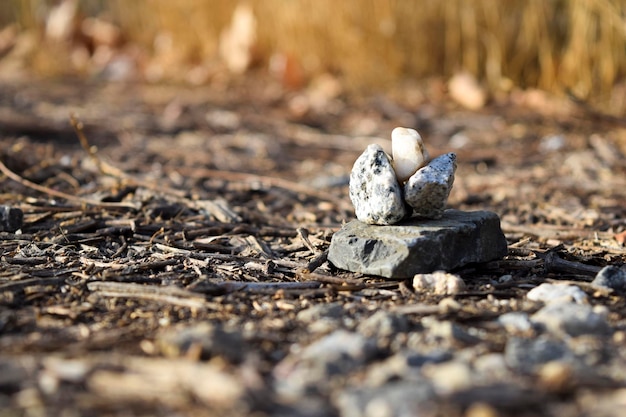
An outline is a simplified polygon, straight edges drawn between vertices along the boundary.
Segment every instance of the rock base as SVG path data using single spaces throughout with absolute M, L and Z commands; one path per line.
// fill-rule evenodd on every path
M 357 220 L 351 221 L 333 236 L 327 259 L 338 268 L 360 273 L 375 275 L 390 278 L 410 278 L 419 273 L 429 273 L 439 270 L 449 271 L 471 263 L 481 263 L 501 258 L 507 254 L 507 243 L 500 227 L 500 220 L 496 213 L 485 211 L 466 212 L 455 210 L 446 210 L 440 220 L 412 218 L 390 226 L 369 225 Z

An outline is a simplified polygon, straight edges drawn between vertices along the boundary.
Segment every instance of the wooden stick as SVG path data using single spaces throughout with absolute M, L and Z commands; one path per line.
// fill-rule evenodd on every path
M 325 251 L 319 254 L 310 261 L 307 264 L 300 272 L 304 274 L 311 273 L 316 270 L 316 269 L 327 261 L 328 254 L 328 250 Z
M 128 179 L 128 175 L 121 170 L 101 160 L 97 155 L 94 147 L 91 147 L 83 131 L 84 126 L 82 122 L 78 119 L 73 112 L 70 116 L 70 122 L 79 140 L 82 147 L 92 160 L 98 169 L 102 174 L 112 176 L 119 179 Z
M 598 266 L 587 265 L 579 262 L 568 261 L 560 258 L 555 252 L 551 251 L 550 253 L 544 254 L 537 253 L 537 255 L 544 258 L 544 267 L 546 271 L 558 272 L 575 274 L 595 276 L 602 268 Z
M 7 291 L 13 292 L 19 290 L 29 287 L 36 286 L 40 286 L 59 285 L 65 282 L 65 278 L 59 277 L 53 278 L 31 278 L 22 280 L 18 280 L 5 283 L 0 285 L 0 293 Z
M 119 208 L 139 209 L 138 205 L 134 203 L 119 202 L 102 202 L 75 196 L 40 185 L 23 178 L 12 171 L 0 160 L 0 171 L 9 178 L 23 186 L 37 191 L 42 193 L 82 204 L 88 206 Z
M 87 288 L 91 291 L 107 297 L 115 297 L 139 299 L 156 301 L 185 307 L 202 309 L 208 307 L 212 303 L 207 303 L 205 299 L 196 293 L 175 287 L 161 287 L 131 283 L 126 283 L 102 281 L 95 281 L 87 284 Z
M 306 247 L 314 254 L 319 254 L 319 250 L 314 247 L 311 242 L 309 238 L 309 231 L 302 227 L 300 227 L 296 229 L 298 235 L 303 242 Z

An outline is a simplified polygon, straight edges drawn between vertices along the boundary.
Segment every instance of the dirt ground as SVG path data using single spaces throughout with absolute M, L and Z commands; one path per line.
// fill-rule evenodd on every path
M 626 378 L 626 304 L 623 291 L 603 292 L 588 285 L 602 266 L 626 264 L 626 122 L 596 113 L 579 103 L 562 103 L 538 92 L 523 92 L 496 100 L 478 112 L 465 111 L 432 92 L 432 85 L 383 96 L 349 97 L 286 91 L 270 80 L 256 78 L 209 87 L 147 86 L 76 81 L 7 83 L 0 85 L 0 160 L 3 164 L 0 203 L 24 211 L 22 228 L 0 233 L 0 416 L 89 415 L 418 415 L 388 408 L 379 414 L 374 406 L 350 409 L 355 390 L 380 395 L 391 384 L 410 380 L 406 370 L 372 382 L 374 369 L 393 369 L 389 361 L 408 351 L 426 353 L 443 348 L 455 361 L 467 354 L 472 372 L 480 368 L 474 359 L 507 351 L 512 338 L 531 341 L 545 335 L 540 330 L 512 331 L 495 325 L 499 316 L 511 312 L 536 313 L 543 305 L 526 299 L 526 292 L 544 282 L 571 282 L 583 289 L 591 305 L 604 308 L 611 334 L 567 337 L 566 344 L 598 372 L 553 368 L 508 368 L 504 377 L 491 380 L 473 376 L 458 385 L 441 384 L 426 368 L 417 371 L 435 389 L 419 415 L 484 416 L 545 416 L 623 415 Z M 493 210 L 500 216 L 510 250 L 505 259 L 452 271 L 464 279 L 468 289 L 452 297 L 414 292 L 411 281 L 395 281 L 338 270 L 324 260 L 333 233 L 354 216 L 347 192 L 351 164 L 370 142 L 387 146 L 394 126 L 414 127 L 421 133 L 432 156 L 456 151 L 459 165 L 449 206 L 461 210 Z M 355 365 L 331 371 L 301 390 L 281 385 L 281 377 L 297 368 L 307 347 L 340 330 L 372 340 L 376 351 Z M 404 323 L 385 334 L 378 325 L 371 332 L 362 325 L 381 312 Z M 453 333 L 433 338 L 433 324 L 453 326 L 467 338 Z M 86 141 L 81 142 L 69 118 L 74 113 L 83 126 Z

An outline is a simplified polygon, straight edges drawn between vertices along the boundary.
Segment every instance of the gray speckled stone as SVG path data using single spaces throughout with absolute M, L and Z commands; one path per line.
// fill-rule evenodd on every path
M 376 275 L 391 278 L 410 278 L 419 273 L 428 273 L 438 270 L 448 271 L 468 264 L 485 262 L 500 258 L 507 254 L 507 243 L 501 230 L 499 218 L 495 213 L 486 211 L 465 212 L 456 210 L 447 210 L 440 219 L 409 219 L 393 226 L 372 226 L 356 220 L 350 222 L 333 236 L 329 251 L 328 260 L 338 268 L 360 273 Z
M 395 173 L 388 156 L 379 145 L 371 144 L 356 161 L 351 172 L 349 189 L 352 202 L 354 206 L 357 219 L 368 224 L 388 225 L 396 223 L 408 215 L 407 208 L 403 200 L 401 187 L 397 180 Z
M 439 218 L 443 214 L 447 201 L 449 195 L 453 185 L 456 168 L 456 155 L 453 153 L 447 153 L 434 159 L 411 176 L 404 187 L 404 196 L 406 203 L 412 207 L 415 214 L 421 217 L 430 218 Z

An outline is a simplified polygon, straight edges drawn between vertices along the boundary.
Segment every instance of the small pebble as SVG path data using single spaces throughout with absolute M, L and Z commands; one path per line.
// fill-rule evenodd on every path
M 15 232 L 21 228 L 23 223 L 23 213 L 21 209 L 10 207 L 11 206 L 2 205 L 0 208 L 0 232 L 8 232 L 12 233 Z
M 505 313 L 498 317 L 498 323 L 504 327 L 508 332 L 530 332 L 533 328 L 532 322 L 530 320 L 528 314 L 521 312 L 511 312 L 509 313 Z
M 541 325 L 551 332 L 557 335 L 561 335 L 566 334 L 570 336 L 578 336 L 586 334 L 601 335 L 605 335 L 610 334 L 611 329 L 606 319 L 606 313 L 599 312 L 589 305 L 584 304 L 566 303 L 553 303 L 547 305 L 534 314 L 531 318 L 532 322 Z
M 302 310 L 297 313 L 296 318 L 299 321 L 307 324 L 307 328 L 310 333 L 313 334 L 321 333 L 326 334 L 336 329 L 344 311 L 343 306 L 339 303 L 331 303 L 327 304 L 318 304 Z
M 591 284 L 596 287 L 613 289 L 614 290 L 626 290 L 626 265 L 619 268 L 615 266 L 607 266 L 600 270 L 597 274 Z
M 452 345 L 475 345 L 481 341 L 478 337 L 474 336 L 469 333 L 459 325 L 450 321 L 442 321 L 434 319 L 425 319 L 422 320 L 422 324 L 428 329 L 428 333 L 430 336 L 438 338 Z
M 378 311 L 368 318 L 361 322 L 357 328 L 358 332 L 369 337 L 375 336 L 379 337 L 390 337 L 400 333 L 405 333 L 408 329 L 408 322 L 405 316 L 400 316 L 384 311 Z
M 499 417 L 500 415 L 497 410 L 497 409 L 490 405 L 486 403 L 482 402 L 476 402 L 469 406 L 465 413 L 465 417 Z
M 197 323 L 199 324 L 183 327 L 172 327 L 159 334 L 157 338 L 157 344 L 161 352 L 166 356 L 173 357 L 177 357 L 181 356 L 186 357 L 195 356 L 195 359 L 207 359 L 211 357 L 220 356 L 233 363 L 240 363 L 244 359 L 247 345 L 241 333 L 233 331 L 228 331 L 219 326 L 208 323 Z
M 464 107 L 471 110 L 477 110 L 483 107 L 486 103 L 487 99 L 487 95 L 484 88 L 479 83 L 477 79 L 471 73 L 465 72 L 461 72 L 454 75 L 450 80 L 448 86 L 449 93 L 452 99 Z
M 504 354 L 507 365 L 515 370 L 530 373 L 539 370 L 542 365 L 555 360 L 564 360 L 573 358 L 573 354 L 564 342 L 552 339 L 545 336 L 540 336 L 533 339 L 513 337 L 509 338 L 506 344 Z
M 539 146 L 539 150 L 543 153 L 558 151 L 564 148 L 566 144 L 566 138 L 562 135 L 550 135 L 548 136 L 544 136 L 540 141 Z
M 550 303 L 557 303 L 570 302 L 583 303 L 587 300 L 587 296 L 578 286 L 567 284 L 554 284 L 544 283 L 532 289 L 527 293 L 527 297 L 529 300 L 542 302 L 547 304 Z
M 441 364 L 427 364 L 423 366 L 422 373 L 431 380 L 437 392 L 441 394 L 447 394 L 470 387 L 472 383 L 472 373 L 469 365 L 458 361 L 449 361 Z
M 341 330 L 337 330 L 300 349 L 295 350 L 283 359 L 273 370 L 277 392 L 281 395 L 291 398 L 298 398 L 313 387 L 318 387 L 326 383 L 331 377 L 347 374 L 366 363 L 376 355 L 377 351 L 374 341 L 367 338 L 358 333 Z
M 479 374 L 478 378 L 484 380 L 503 380 L 511 377 L 511 373 L 507 365 L 503 353 L 488 353 L 481 355 L 477 355 L 472 363 L 473 369 Z
M 421 217 L 437 219 L 441 217 L 446 206 L 448 197 L 452 188 L 457 165 L 456 164 L 456 154 L 452 153 L 447 153 L 434 159 L 424 167 L 419 169 L 415 174 L 410 177 L 404 187 L 404 195 L 406 203 L 412 207 L 414 214 Z
M 336 396 L 335 405 L 339 411 L 338 415 L 346 417 L 406 417 L 435 415 L 435 394 L 432 387 L 425 381 L 395 381 L 380 387 L 355 388 L 343 390 Z
M 326 304 L 317 304 L 302 310 L 298 312 L 296 316 L 297 320 L 307 323 L 312 323 L 312 322 L 324 319 L 340 319 L 343 312 L 343 307 L 341 303 L 328 303 Z
M 430 274 L 416 274 L 413 279 L 413 288 L 418 292 L 431 292 L 437 295 L 449 295 L 456 294 L 465 290 L 466 286 L 465 283 L 459 276 L 441 271 L 436 271 Z
M 556 392 L 564 391 L 571 384 L 573 376 L 573 372 L 571 364 L 561 361 L 553 361 L 547 363 L 540 368 L 538 374 L 540 384 L 549 391 Z

